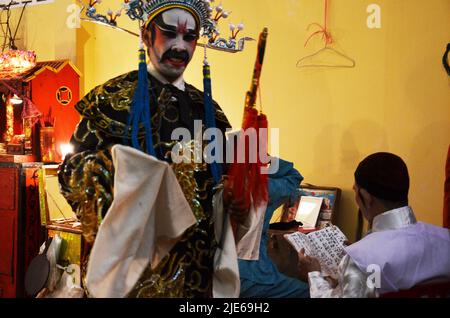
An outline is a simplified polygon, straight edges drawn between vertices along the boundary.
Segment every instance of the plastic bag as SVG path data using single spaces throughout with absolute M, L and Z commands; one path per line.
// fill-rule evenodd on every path
M 58 262 L 62 239 L 57 233 L 52 241 L 50 246 L 47 252 L 47 258 L 50 264 L 50 271 L 49 276 L 47 282 L 47 288 L 50 292 L 54 290 L 56 286 L 60 279 L 61 274 L 57 266 L 57 262 Z

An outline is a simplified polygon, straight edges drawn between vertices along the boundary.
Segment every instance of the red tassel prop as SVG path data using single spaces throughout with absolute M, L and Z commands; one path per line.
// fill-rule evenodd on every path
M 247 93 L 246 98 L 241 133 L 238 137 L 238 142 L 235 148 L 234 161 L 231 165 L 229 172 L 230 181 L 229 186 L 232 191 L 234 201 L 249 207 L 253 200 L 253 207 L 257 207 L 268 201 L 268 175 L 261 172 L 264 165 L 261 161 L 262 156 L 267 156 L 267 135 L 268 121 L 266 115 L 257 112 L 256 106 L 256 100 L 264 56 L 268 31 L 266 27 L 260 35 L 258 46 L 258 50 L 250 89 Z M 261 134 L 260 129 L 265 129 Z

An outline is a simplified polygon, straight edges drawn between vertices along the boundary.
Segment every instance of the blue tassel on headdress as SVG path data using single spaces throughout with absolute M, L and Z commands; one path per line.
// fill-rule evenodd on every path
M 131 127 L 131 147 L 141 150 L 138 139 L 139 125 L 142 123 L 145 129 L 145 138 L 146 152 L 151 155 L 156 157 L 156 155 L 153 144 L 151 122 L 150 105 L 150 101 L 148 79 L 146 59 L 146 53 L 141 42 L 139 54 L 138 84 L 133 97 L 131 112 L 128 121 L 128 126 Z
M 211 80 L 210 71 L 210 67 L 207 62 L 206 57 L 203 68 L 204 82 L 204 100 L 205 114 L 206 128 L 216 128 L 215 113 L 212 96 Z M 211 163 L 211 170 L 214 180 L 216 184 L 220 182 L 222 175 L 222 168 L 220 164 L 215 161 Z M 211 142 L 211 143 L 215 143 L 215 136 L 213 136 Z M 213 157 L 215 154 L 215 148 L 214 146 L 212 153 Z

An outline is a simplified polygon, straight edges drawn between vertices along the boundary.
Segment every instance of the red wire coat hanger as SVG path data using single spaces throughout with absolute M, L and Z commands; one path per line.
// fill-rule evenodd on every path
M 329 46 L 333 43 L 333 39 L 327 27 L 328 13 L 328 0 L 324 0 L 325 11 L 324 14 L 324 27 L 317 23 L 311 23 L 307 28 L 308 31 L 311 26 L 318 26 L 319 30 L 311 34 L 306 41 L 304 46 L 306 47 L 311 38 L 317 35 L 322 34 L 322 38 L 325 42 L 325 46 L 314 53 L 306 56 L 299 59 L 296 66 L 300 68 L 305 67 L 330 67 L 351 68 L 355 67 L 356 63 L 353 59 L 339 51 Z M 327 51 L 332 53 L 338 56 L 343 58 L 347 63 L 343 64 L 313 63 L 308 64 L 307 61 L 314 57 L 316 57 Z

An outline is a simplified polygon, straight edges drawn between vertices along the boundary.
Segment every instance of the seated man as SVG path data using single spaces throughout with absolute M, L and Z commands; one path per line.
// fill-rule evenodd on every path
M 405 164 L 402 159 L 391 153 L 375 153 L 364 159 L 356 169 L 354 189 L 356 202 L 364 217 L 368 220 L 371 230 L 362 240 L 346 248 L 346 254 L 340 263 L 338 281 L 326 280 L 320 272 L 320 266 L 316 259 L 304 255 L 303 250 L 299 255 L 299 268 L 302 279 L 309 279 L 311 297 L 376 297 L 384 293 L 408 289 L 423 282 L 436 278 L 450 279 L 450 230 L 417 221 L 412 210 L 408 205 L 409 175 Z
M 257 297 L 268 298 L 293 298 L 308 297 L 308 285 L 297 279 L 285 276 L 278 271 L 275 265 L 269 257 L 267 251 L 269 223 L 275 210 L 286 201 L 297 188 L 303 178 L 294 167 L 292 163 L 279 159 L 279 167 L 278 172 L 269 176 L 269 199 L 268 206 L 265 213 L 259 250 L 259 260 L 249 260 L 239 259 L 238 261 L 241 284 L 240 298 L 253 298 Z

